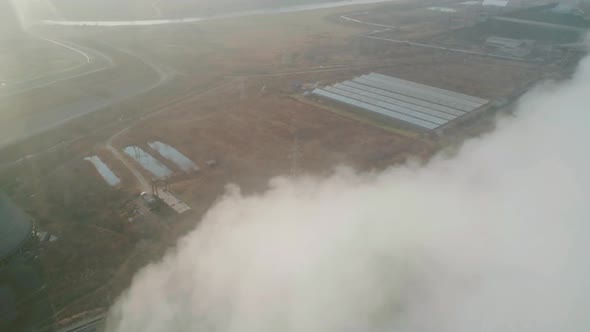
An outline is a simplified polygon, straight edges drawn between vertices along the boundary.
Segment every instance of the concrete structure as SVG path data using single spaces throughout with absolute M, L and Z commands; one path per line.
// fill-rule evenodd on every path
M 312 94 L 383 118 L 390 119 L 407 124 L 414 127 L 427 130 L 438 130 L 449 123 L 465 116 L 469 113 L 489 104 L 489 100 L 484 99 L 417 83 L 375 73 L 371 73 L 354 79 L 322 88 L 315 89 Z
M 4 193 L 0 192 L 0 265 L 14 255 L 19 252 L 31 237 L 32 233 L 32 219 L 23 211 L 7 196 Z

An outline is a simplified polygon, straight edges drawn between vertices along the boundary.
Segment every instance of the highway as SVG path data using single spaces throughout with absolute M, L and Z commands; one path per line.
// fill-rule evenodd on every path
M 46 20 L 40 22 L 45 25 L 70 26 L 98 26 L 105 27 L 128 26 L 146 26 L 172 24 L 179 24 L 194 23 L 222 19 L 269 15 L 315 10 L 333 8 L 354 5 L 382 3 L 396 1 L 394 0 L 344 0 L 342 1 L 329 1 L 317 4 L 297 5 L 272 8 L 266 8 L 242 11 L 232 12 L 209 16 L 168 19 L 150 19 L 128 20 L 124 21 L 120 20 L 107 20 L 85 21 L 63 20 Z M 152 4 L 156 12 L 161 13 L 161 9 L 157 5 L 159 1 L 157 1 Z
M 104 62 L 88 72 L 88 67 L 81 69 L 75 74 L 69 72 L 58 77 L 54 76 L 46 77 L 27 86 L 22 86 L 20 93 L 33 89 L 48 87 L 61 84 L 66 86 L 80 82 L 80 86 L 84 85 L 86 90 L 92 91 L 93 79 L 98 80 L 96 86 L 103 90 L 102 94 L 90 93 L 85 94 L 83 98 L 73 99 L 58 105 L 50 105 L 45 109 L 38 109 L 21 116 L 0 120 L 0 148 L 58 127 L 81 116 L 106 108 L 112 105 L 151 90 L 173 79 L 177 73 L 166 66 L 161 65 L 145 56 L 136 54 L 126 49 L 117 49 L 109 48 L 109 52 L 128 59 L 133 59 L 133 68 L 129 67 L 116 68 L 115 61 L 109 57 L 102 59 L 107 61 L 107 67 L 104 67 Z M 99 63 L 98 59 L 103 53 L 96 50 L 88 52 L 89 48 L 83 47 L 76 48 L 92 56 L 90 66 L 94 66 Z M 0 108 L 3 102 L 2 94 L 5 86 L 0 93 Z M 13 96 L 3 96 L 12 98 L 18 98 L 18 93 L 12 93 Z M 100 73 L 106 70 L 110 70 L 107 76 Z
M 52 43 L 70 50 L 83 56 L 88 64 L 92 62 L 91 56 L 87 53 L 73 46 L 68 45 L 63 42 L 59 42 L 59 41 L 46 38 L 42 37 L 38 37 L 48 42 Z
M 77 78 L 114 67 L 114 60 L 107 55 L 101 52 L 68 42 L 38 36 L 38 38 L 52 44 L 58 45 L 74 53 L 81 58 L 81 63 L 75 66 L 47 73 L 23 80 L 12 82 L 1 87 L 0 92 L 0 99 L 35 89 L 54 84 L 59 82 Z

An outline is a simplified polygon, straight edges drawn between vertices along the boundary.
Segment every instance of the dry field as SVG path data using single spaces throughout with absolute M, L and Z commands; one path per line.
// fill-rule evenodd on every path
M 61 239 L 44 247 L 43 259 L 51 298 L 60 319 L 107 306 L 127 286 L 132 275 L 142 266 L 159 257 L 181 236 L 196 225 L 200 217 L 223 192 L 228 183 L 238 184 L 246 194 L 264 190 L 272 177 L 330 173 L 338 166 L 348 166 L 360 171 L 380 170 L 413 158 L 424 160 L 437 151 L 441 143 L 418 138 L 399 129 L 354 119 L 330 106 L 314 104 L 292 88 L 295 82 L 328 84 L 373 71 L 490 99 L 506 98 L 559 67 L 544 68 L 526 62 L 514 62 L 363 40 L 360 36 L 374 28 L 339 20 L 340 16 L 369 11 L 369 15 L 383 23 L 403 26 L 399 31 L 404 38 L 426 38 L 444 32 L 445 13 L 416 8 L 431 5 L 435 1 L 405 1 L 396 6 L 360 6 L 250 18 L 241 18 L 173 26 L 141 28 L 91 29 L 87 31 L 54 31 L 61 35 L 98 40 L 113 49 L 127 48 L 142 56 L 133 65 L 133 55 L 125 55 L 111 78 L 107 74 L 36 92 L 28 103 L 18 103 L 23 112 L 34 113 L 46 103 L 56 104 L 63 96 L 72 100 L 85 95 L 101 95 L 100 86 L 110 85 L 110 80 L 152 79 L 157 68 L 176 73 L 174 79 L 149 92 L 120 102 L 7 150 L 0 158 L 0 162 L 8 162 L 30 153 L 46 151 L 12 167 L 0 177 L 13 196 L 39 221 L 39 226 L 58 235 Z M 133 173 L 106 148 L 110 141 L 118 151 L 129 145 L 140 146 L 175 172 L 168 182 L 170 190 L 193 209 L 183 216 L 168 215 L 149 218 L 142 224 L 128 223 L 128 212 L 142 207 L 136 195 L 141 189 Z M 198 173 L 185 174 L 146 145 L 155 140 L 169 144 L 197 163 L 201 169 Z M 96 154 L 123 180 L 118 188 L 109 188 L 85 157 Z M 482 133 L 475 124 L 469 135 Z M 135 165 L 146 179 L 151 176 Z M 461 141 L 467 135 L 460 131 L 457 136 Z M 213 166 L 206 165 L 211 160 L 218 162 Z M 46 149 L 57 143 L 57 149 Z

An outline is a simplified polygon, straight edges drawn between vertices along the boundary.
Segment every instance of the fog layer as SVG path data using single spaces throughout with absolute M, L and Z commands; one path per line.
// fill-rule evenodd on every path
M 588 151 L 590 140 L 590 61 L 584 60 L 571 82 L 541 85 L 522 99 L 516 117 L 500 121 L 497 130 L 481 139 L 469 140 L 453 158 L 438 156 L 424 166 L 408 165 L 370 174 L 341 169 L 329 178 L 274 178 L 267 193 L 245 197 L 233 186 L 204 217 L 197 229 L 178 242 L 177 248 L 158 263 L 144 268 L 135 278 L 132 285 L 112 309 L 107 331 L 300 332 L 390 331 L 397 332 L 479 332 L 494 331 L 545 332 L 590 331 L 590 242 L 590 155 Z

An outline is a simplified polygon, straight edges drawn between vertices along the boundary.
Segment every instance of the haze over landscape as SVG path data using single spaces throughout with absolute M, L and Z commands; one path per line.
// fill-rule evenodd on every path
M 590 0 L 463 1 L 447 0 L 0 0 L 0 331 L 45 332 L 213 331 L 228 332 L 590 332 L 590 264 L 586 263 L 590 190 L 588 113 Z
M 231 12 L 309 5 L 328 3 L 366 3 L 383 1 L 374 1 L 360 0 L 356 1 L 344 0 L 334 0 L 330 1 L 322 0 L 218 0 L 214 1 L 206 0 L 168 0 L 164 1 L 152 0 L 127 0 L 123 1 L 107 0 L 33 0 L 22 1 L 2 0 L 8 2 L 12 2 L 17 11 L 28 19 L 41 20 L 129 20 L 156 19 L 170 19 L 197 16 L 207 16 Z
M 422 331 L 429 332 L 508 331 L 539 332 L 587 330 L 590 326 L 590 283 L 587 278 L 590 266 L 586 261 L 590 178 L 585 172 L 590 166 L 590 156 L 579 153 L 590 139 L 586 124 L 590 119 L 586 110 L 587 88 L 590 84 L 590 59 L 584 60 L 572 80 L 561 84 L 545 83 L 523 97 L 515 117 L 501 120 L 495 132 L 468 142 L 452 158 L 441 154 L 423 166 L 411 164 L 379 172 L 359 173 L 342 168 L 329 177 L 274 178 L 270 190 L 259 195 L 242 195 L 238 187 L 229 186 L 224 197 L 206 214 L 197 229 L 179 241 L 177 247 L 160 262 L 141 270 L 111 313 L 107 331 L 274 331 Z

